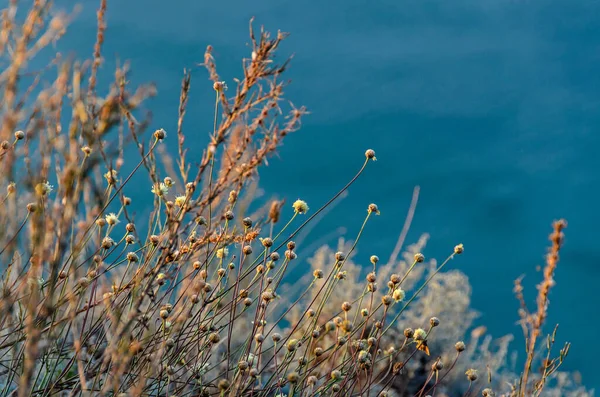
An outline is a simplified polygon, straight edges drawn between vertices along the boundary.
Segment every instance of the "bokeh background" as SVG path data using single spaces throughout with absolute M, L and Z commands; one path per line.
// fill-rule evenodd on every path
M 457 242 L 465 243 L 465 255 L 451 264 L 467 273 L 473 286 L 473 307 L 482 313 L 477 324 L 485 324 L 492 335 L 517 334 L 513 347 L 524 353 L 520 330 L 516 324 L 518 304 L 512 293 L 513 280 L 524 273 L 530 299 L 541 276 L 535 266 L 542 265 L 552 220 L 564 216 L 570 223 L 551 301 L 549 324 L 560 323 L 559 341 L 571 340 L 573 348 L 564 368 L 581 370 L 584 384 L 598 389 L 597 363 L 600 320 L 595 296 L 600 278 L 599 208 L 600 194 L 600 2 L 589 0 L 385 0 L 369 1 L 351 0 L 303 1 L 109 0 L 102 78 L 109 83 L 116 64 L 131 60 L 133 83 L 155 81 L 160 95 L 148 104 L 154 115 L 153 127 L 175 131 L 180 81 L 184 67 L 193 70 L 192 92 L 185 128 L 192 151 L 199 155 L 212 128 L 213 91 L 203 68 L 199 67 L 206 45 L 211 44 L 222 77 L 232 86 L 234 77 L 241 77 L 241 57 L 249 57 L 248 20 L 254 16 L 258 26 L 292 33 L 280 52 L 281 60 L 294 52 L 287 97 L 297 105 L 306 105 L 311 114 L 305 118 L 302 130 L 288 138 L 280 153 L 260 175 L 265 198 L 274 194 L 292 201 L 301 196 L 315 210 L 352 176 L 363 161 L 365 148 L 375 148 L 378 159 L 349 193 L 313 230 L 308 240 L 335 243 L 332 233 L 346 226 L 348 239 L 356 234 L 370 201 L 378 204 L 383 215 L 370 223 L 358 250 L 357 262 L 367 263 L 371 253 L 385 258 L 392 250 L 404 221 L 414 185 L 421 186 L 421 195 L 408 242 L 414 242 L 423 231 L 432 235 L 425 255 L 444 259 Z M 95 39 L 97 1 L 86 0 L 58 50 L 88 57 Z M 58 7 L 73 10 L 74 1 L 60 0 Z M 144 186 L 129 195 L 149 197 Z

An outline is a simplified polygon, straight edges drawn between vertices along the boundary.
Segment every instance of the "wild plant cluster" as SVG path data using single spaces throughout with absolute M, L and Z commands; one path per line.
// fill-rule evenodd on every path
M 349 242 L 341 240 L 338 249 L 323 247 L 311 258 L 299 258 L 296 237 L 343 193 L 377 160 L 371 148 L 357 162 L 357 172 L 339 192 L 315 211 L 300 199 L 290 203 L 274 199 L 252 213 L 248 212 L 256 187 L 256 173 L 288 135 L 299 129 L 305 108 L 285 107 L 283 75 L 288 62 L 277 63 L 274 56 L 286 35 L 250 29 L 251 55 L 242 62 L 242 75 L 230 90 L 219 75 L 209 46 L 203 59 L 215 96 L 211 138 L 200 159 L 189 160 L 183 125 L 192 81 L 189 71 L 183 76 L 175 131 L 153 128 L 144 101 L 157 93 L 152 85 L 130 86 L 127 66 L 116 68 L 112 85 L 103 94 L 97 87 L 105 29 L 106 0 L 100 2 L 96 43 L 90 60 L 78 63 L 57 54 L 44 70 L 29 70 L 31 61 L 63 35 L 72 16 L 51 11 L 51 1 L 37 0 L 24 11 L 12 0 L 2 13 L 0 87 L 1 96 L 0 184 L 6 191 L 0 202 L 0 396 L 377 396 L 542 395 L 542 390 L 585 394 L 558 370 L 570 345 L 551 355 L 555 333 L 548 337 L 543 356 L 539 354 L 550 290 L 562 240 L 563 221 L 556 222 L 535 312 L 527 309 L 518 283 L 516 291 L 522 303 L 521 320 L 527 343 L 525 368 L 519 376 L 506 370 L 507 338 L 492 355 L 490 340 L 477 328 L 469 342 L 462 341 L 476 314 L 469 307 L 470 287 L 464 273 L 442 270 L 453 259 L 463 254 L 464 246 L 458 243 L 440 265 L 422 255 L 427 235 L 400 254 L 405 234 L 387 262 L 373 254 L 367 267 L 354 264 L 353 255 L 370 220 L 381 213 L 376 204 L 367 204 L 359 233 Z M 126 194 L 140 189 L 147 192 L 147 201 L 135 202 Z M 133 176 L 147 176 L 147 185 L 131 185 Z M 143 208 L 153 208 L 149 218 L 135 217 Z M 175 158 L 163 147 L 170 143 L 177 148 Z M 136 160 L 128 147 L 140 153 Z

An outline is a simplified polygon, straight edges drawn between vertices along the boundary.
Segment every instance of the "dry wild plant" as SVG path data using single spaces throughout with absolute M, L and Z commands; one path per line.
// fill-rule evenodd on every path
M 100 2 L 96 43 L 90 60 L 78 63 L 57 55 L 43 71 L 27 68 L 34 56 L 64 35 L 71 16 L 52 12 L 50 1 L 36 0 L 30 8 L 22 11 L 14 0 L 2 12 L 0 90 L 2 96 L 0 150 L 0 184 L 7 190 L 0 202 L 0 266 L 2 270 L 0 310 L 0 395 L 22 396 L 98 395 L 107 396 L 296 396 L 493 395 L 490 382 L 482 383 L 472 365 L 490 364 L 486 343 L 480 351 L 460 341 L 476 315 L 469 308 L 469 284 L 462 272 L 441 270 L 465 249 L 459 243 L 442 264 L 426 260 L 421 253 L 427 239 L 426 235 L 397 260 L 410 221 L 389 261 L 383 265 L 374 254 L 366 277 L 352 259 L 364 229 L 379 212 L 377 205 L 369 204 L 358 235 L 350 242 L 341 241 L 338 251 L 317 250 L 309 276 L 296 294 L 285 293 L 287 276 L 306 273 L 292 268 L 299 262 L 294 238 L 350 186 L 375 159 L 375 152 L 367 149 L 363 165 L 339 192 L 310 215 L 308 205 L 299 199 L 290 206 L 275 200 L 250 217 L 247 209 L 256 189 L 256 173 L 287 135 L 299 128 L 304 108 L 283 109 L 283 75 L 288 62 L 275 63 L 274 55 L 286 36 L 250 28 L 251 56 L 242 63 L 243 75 L 230 91 L 219 75 L 209 46 L 203 59 L 215 93 L 213 132 L 198 164 L 188 160 L 183 125 L 193 76 L 187 72 L 183 76 L 175 139 L 178 151 L 175 161 L 163 147 L 171 141 L 162 127 L 147 135 L 151 122 L 143 102 L 156 93 L 153 86 L 130 87 L 127 66 L 114 70 L 114 82 L 101 94 L 97 86 L 105 28 L 106 0 Z M 549 354 L 555 336 L 551 334 L 541 376 L 534 373 L 548 298 L 562 238 L 562 223 L 558 222 L 535 314 L 522 309 L 522 321 L 527 339 L 527 364 L 521 377 L 513 376 L 511 396 L 537 395 L 562 376 L 557 370 L 568 350 L 568 344 L 554 360 Z M 142 173 L 148 176 L 147 202 L 133 203 L 126 193 L 133 190 L 132 178 Z M 135 219 L 133 206 L 154 208 L 148 220 Z M 506 349 L 496 355 L 493 370 L 500 372 Z M 129 146 L 140 153 L 137 161 L 125 153 Z

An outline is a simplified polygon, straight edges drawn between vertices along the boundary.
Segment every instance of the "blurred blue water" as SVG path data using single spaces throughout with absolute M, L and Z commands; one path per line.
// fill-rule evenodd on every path
M 197 155 L 211 128 L 212 91 L 203 70 L 194 68 L 202 59 L 206 44 L 212 44 L 221 74 L 232 86 L 232 77 L 240 77 L 240 58 L 250 54 L 246 45 L 248 20 L 254 15 L 258 24 L 292 33 L 283 48 L 282 56 L 296 53 L 288 77 L 293 80 L 287 97 L 311 110 L 301 131 L 289 137 L 279 155 L 261 175 L 261 184 L 268 195 L 275 193 L 293 200 L 301 196 L 315 209 L 349 179 L 362 162 L 365 149 L 375 148 L 378 159 L 345 199 L 313 232 L 324 235 L 340 226 L 348 226 L 348 237 L 355 235 L 369 202 L 376 202 L 384 215 L 370 224 L 357 254 L 365 262 L 373 252 L 386 258 L 399 235 L 414 185 L 421 185 L 421 197 L 409 241 L 414 241 L 422 231 L 433 236 L 425 254 L 443 259 L 457 242 L 465 243 L 465 255 L 452 263 L 471 278 L 475 308 L 482 312 L 481 320 L 495 336 L 519 332 L 512 281 L 525 272 L 531 298 L 540 275 L 534 269 L 543 262 L 551 220 L 562 216 L 568 219 L 567 239 L 552 296 L 549 323 L 560 322 L 559 339 L 574 343 L 564 368 L 581 370 L 585 384 L 598 388 L 600 382 L 594 370 L 600 346 L 594 338 L 600 323 L 593 293 L 600 279 L 600 248 L 598 242 L 600 179 L 600 72 L 600 3 L 596 0 L 456 0 L 452 1 L 408 0 L 300 2 L 284 1 L 199 1 L 109 0 L 104 79 L 111 79 L 115 60 L 132 60 L 133 82 L 156 81 L 161 95 L 151 102 L 156 127 L 175 130 L 180 80 L 184 66 L 195 70 L 186 128 Z M 59 47 L 88 55 L 95 38 L 95 1 L 85 1 L 80 15 Z M 72 2 L 64 0 L 59 5 L 71 7 Z

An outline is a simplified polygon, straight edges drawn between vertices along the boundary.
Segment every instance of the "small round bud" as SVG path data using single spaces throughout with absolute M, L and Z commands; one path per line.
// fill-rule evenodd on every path
M 229 210 L 225 212 L 224 217 L 227 220 L 233 220 L 234 218 L 234 213 L 231 211 Z
M 190 299 L 192 303 L 192 304 L 196 304 L 199 303 L 200 299 L 198 295 L 196 294 L 192 294 L 194 295 L 191 295 Z
M 432 366 L 432 370 L 435 371 L 439 371 L 443 369 L 443 363 L 439 360 L 437 360 Z
M 273 240 L 271 238 L 267 237 L 260 240 L 263 246 L 267 248 L 271 247 L 273 244 Z
M 209 335 L 208 340 L 213 344 L 215 344 L 219 342 L 220 341 L 220 337 L 218 333 L 214 332 L 210 334 Z
M 457 352 L 463 352 L 466 348 L 466 346 L 464 342 L 460 341 L 455 343 L 455 348 Z
M 346 312 L 350 311 L 352 307 L 351 303 L 346 301 L 347 302 L 343 302 L 342 307 L 341 305 L 342 310 Z
M 414 260 L 419 263 L 423 262 L 425 258 L 423 254 L 419 253 L 418 253 L 414 255 Z
M 163 128 L 156 130 L 154 133 L 154 137 L 158 140 L 163 140 L 166 136 L 166 132 Z
M 377 215 L 381 214 L 380 213 L 379 209 L 378 211 L 378 206 L 376 204 L 372 203 L 373 204 L 369 204 L 368 209 L 368 213 L 375 213 Z
M 276 343 L 279 342 L 282 338 L 281 334 L 277 333 L 275 333 L 271 336 L 272 340 Z
M 286 258 L 291 261 L 297 258 L 297 256 L 295 252 L 291 250 L 286 250 L 285 253 Z
M 25 133 L 23 131 L 19 130 L 15 132 L 14 135 L 16 139 L 16 140 L 20 140 L 24 139 L 25 135 Z
M 279 253 L 275 252 L 274 252 L 270 254 L 270 257 L 271 261 L 276 262 L 278 261 L 280 257 Z
M 230 384 L 229 380 L 225 379 L 221 379 L 218 383 L 218 389 L 223 392 L 230 388 Z
M 495 397 L 495 394 L 491 388 L 486 388 L 482 390 L 482 396 L 485 397 Z
M 332 380 L 337 381 L 341 380 L 342 378 L 342 376 L 341 371 L 337 370 L 335 370 L 331 372 L 330 376 Z
M 92 152 L 92 149 L 88 146 L 83 146 L 81 149 L 85 156 L 89 156 Z
M 252 254 L 252 247 L 249 245 L 247 245 L 243 247 L 243 252 L 245 255 L 249 255 Z
M 454 247 L 454 253 L 458 255 L 464 252 L 464 248 L 463 244 L 459 244 Z
M 249 307 L 249 306 L 252 305 L 252 301 L 253 302 L 251 298 L 245 298 L 243 304 L 244 302 L 244 306 Z
M 168 318 L 169 313 L 168 310 L 164 309 L 160 310 L 159 314 L 160 318 L 164 320 L 164 319 Z
M 263 343 L 265 338 L 264 339 L 264 335 L 261 333 L 257 333 L 254 337 L 255 341 L 260 344 L 261 343 Z
M 36 211 L 37 209 L 37 204 L 33 203 L 28 203 L 26 207 L 29 212 L 32 213 Z
M 249 367 L 249 365 L 247 361 L 240 361 L 238 364 L 238 368 L 242 371 L 244 371 L 248 369 Z
M 126 256 L 127 260 L 132 263 L 135 263 L 139 261 L 139 259 L 138 255 L 134 252 L 128 252 Z
M 390 277 L 390 281 L 395 285 L 400 283 L 401 279 L 399 275 L 397 274 L 392 274 Z
M 393 298 L 392 297 L 388 295 L 384 295 L 382 298 L 382 302 L 384 306 L 388 306 L 393 302 Z
M 126 235 L 125 240 L 126 244 L 130 245 L 135 243 L 135 239 L 133 235 Z
M 322 270 L 318 269 L 314 271 L 313 274 L 316 279 L 320 279 L 323 278 L 324 274 Z
M 372 272 L 368 274 L 366 278 L 369 283 L 374 283 L 376 280 L 376 274 L 373 272 Z
M 361 314 L 363 317 L 367 317 L 369 314 L 369 313 L 368 309 L 364 308 L 362 309 L 361 310 Z
M 296 372 L 292 372 L 287 375 L 287 379 L 290 383 L 294 384 L 298 382 L 299 378 L 299 374 Z
M 296 339 L 291 339 L 287 342 L 286 346 L 287 350 L 291 352 L 295 350 L 299 345 L 298 340 Z
M 247 229 L 248 228 L 252 227 L 253 223 L 252 219 L 248 217 L 247 217 L 242 220 L 243 227 L 244 225 Z
M 159 236 L 155 235 L 151 235 L 149 239 L 151 244 L 154 246 L 157 246 L 160 240 Z
M 320 357 L 324 352 L 322 348 L 320 347 L 316 347 L 313 352 L 316 357 Z
M 335 257 L 336 261 L 340 262 L 344 261 L 346 257 L 345 257 L 344 253 L 340 252 L 337 252 L 335 255 Z
M 375 161 L 376 159 L 375 155 L 375 151 L 372 149 L 368 149 L 367 151 L 366 149 L 365 155 L 368 160 L 372 160 Z
M 0 143 L 0 147 L 4 150 L 8 150 L 10 147 L 10 143 L 7 141 L 5 140 Z
M 430 318 L 430 323 L 431 327 L 435 327 L 439 325 L 440 323 L 440 322 L 439 318 L 435 317 L 431 317 L 433 318 Z
M 472 382 L 476 380 L 477 380 L 478 377 L 477 370 L 471 368 L 466 371 L 465 374 L 466 375 L 468 380 Z
M 403 333 L 406 338 L 412 338 L 414 334 L 414 330 L 411 328 L 406 328 Z
M 379 257 L 375 255 L 372 255 L 370 258 L 370 262 L 374 265 L 376 265 L 378 263 L 379 259 Z
M 123 200 L 123 204 L 126 206 L 128 206 L 132 203 L 132 199 L 129 197 L 124 197 Z

